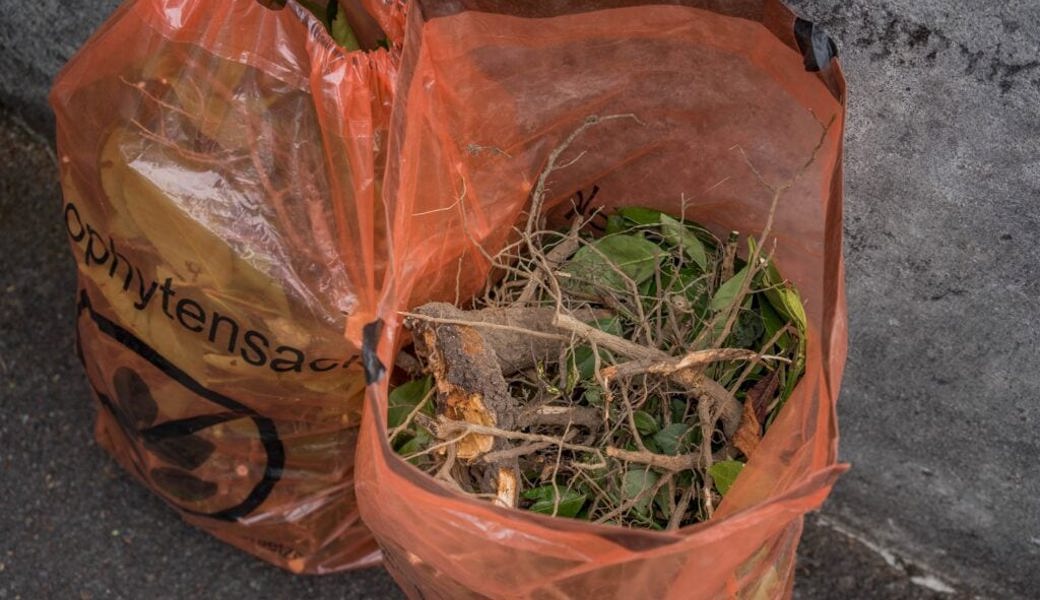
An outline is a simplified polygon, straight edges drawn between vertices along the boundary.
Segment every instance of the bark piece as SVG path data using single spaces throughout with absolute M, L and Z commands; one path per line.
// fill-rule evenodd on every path
M 539 361 L 556 361 L 562 346 L 569 341 L 570 332 L 556 327 L 553 323 L 556 312 L 555 307 L 496 307 L 465 311 L 447 303 L 434 302 L 426 304 L 415 310 L 415 314 L 434 320 L 462 323 L 472 323 L 495 354 L 502 374 L 507 376 L 531 368 Z M 611 316 L 611 311 L 590 308 L 576 311 L 575 316 L 582 321 L 590 321 Z M 408 322 L 415 322 L 422 319 L 412 318 Z
M 513 427 L 517 410 L 499 366 L 495 353 L 485 341 L 480 331 L 472 326 L 438 322 L 417 318 L 407 321 L 413 332 L 417 351 L 426 358 L 426 363 L 434 378 L 437 391 L 436 407 L 438 414 L 452 420 L 508 429 Z M 458 459 L 469 461 L 495 448 L 495 438 L 487 435 L 470 434 L 458 443 Z M 448 306 L 453 312 L 458 310 L 449 305 L 427 305 L 417 310 L 419 314 L 440 318 L 447 312 L 439 307 Z

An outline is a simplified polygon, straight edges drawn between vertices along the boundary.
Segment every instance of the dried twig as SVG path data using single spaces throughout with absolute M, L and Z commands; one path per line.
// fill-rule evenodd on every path
M 599 116 L 594 115 L 586 118 L 582 125 L 569 134 L 560 145 L 550 152 L 546 165 L 543 169 L 531 194 L 531 203 L 528 213 L 528 218 L 524 231 L 532 256 L 539 251 L 533 245 L 532 235 L 537 228 L 537 223 L 543 215 L 543 207 L 547 191 L 547 184 L 549 176 L 554 172 L 572 164 L 582 155 L 562 165 L 557 165 L 560 155 L 568 149 L 574 141 L 588 129 L 604 122 L 621 119 L 630 119 L 642 123 L 633 113 Z

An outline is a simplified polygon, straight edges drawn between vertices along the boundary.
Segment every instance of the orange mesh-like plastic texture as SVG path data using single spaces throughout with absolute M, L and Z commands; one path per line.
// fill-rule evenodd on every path
M 418 598 L 774 598 L 789 595 L 803 514 L 821 505 L 844 466 L 837 464 L 835 408 L 847 343 L 841 241 L 844 84 L 837 62 L 826 60 L 819 71 L 808 71 L 791 12 L 774 0 L 689 0 L 659 4 L 593 1 L 416 0 L 409 9 L 391 124 L 384 196 L 390 246 L 378 315 L 385 323 L 376 354 L 387 365 L 402 342 L 399 312 L 429 298 L 465 298 L 479 289 L 489 271 L 484 252 L 493 253 L 507 240 L 550 151 L 591 116 L 630 113 L 639 119 L 615 119 L 588 129 L 560 161 L 576 160 L 549 179 L 556 205 L 575 191 L 598 185 L 597 206 L 640 205 L 680 213 L 721 232 L 759 233 L 766 222 L 775 187 L 784 186 L 770 240 L 779 270 L 800 289 L 808 316 L 807 373 L 711 522 L 673 532 L 626 529 L 499 508 L 446 490 L 396 456 L 385 441 L 386 377 L 369 387 L 358 448 L 356 485 L 361 513 L 383 549 L 388 568 L 409 595 Z
M 377 563 L 380 552 L 360 520 L 354 492 L 354 453 L 365 383 L 357 349 L 361 323 L 371 320 L 385 263 L 384 218 L 379 210 L 396 60 L 387 51 L 346 53 L 330 40 L 322 25 L 292 1 L 279 11 L 265 8 L 254 0 L 130 0 L 101 28 L 60 74 L 50 97 L 56 114 L 66 227 L 78 265 L 79 347 L 98 404 L 97 439 L 128 470 L 198 526 L 235 545 L 295 572 L 322 572 Z

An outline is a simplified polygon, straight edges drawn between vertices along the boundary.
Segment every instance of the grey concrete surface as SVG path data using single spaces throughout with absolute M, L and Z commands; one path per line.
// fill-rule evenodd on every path
M 839 407 L 843 456 L 855 466 L 836 489 L 830 508 L 841 522 L 958 580 L 983 587 L 992 596 L 1034 598 L 1040 593 L 1040 434 L 1040 372 L 1035 351 L 1040 328 L 1040 5 L 1034 1 L 985 2 L 901 0 L 880 2 L 802 0 L 793 4 L 841 40 L 851 96 L 847 142 L 846 242 L 851 352 Z
M 119 4 L 118 0 L 95 0 L 70 2 L 63 0 L 36 0 L 29 2 L 14 0 L 0 0 L 0 101 L 12 108 L 31 126 L 49 136 L 53 130 L 53 120 L 45 102 L 52 78 L 89 36 Z
M 855 467 L 838 485 L 825 511 L 829 519 L 901 557 L 895 570 L 830 528 L 810 528 L 803 550 L 801 598 L 866 597 L 867 585 L 894 586 L 885 598 L 913 598 L 927 592 L 906 582 L 928 567 L 960 590 L 977 590 L 993 598 L 1030 598 L 1040 589 L 1040 428 L 1040 372 L 1037 368 L 1040 194 L 1040 4 L 1035 0 L 794 0 L 790 3 L 804 15 L 824 25 L 840 45 L 851 96 L 847 143 L 846 241 L 851 351 L 840 407 L 843 457 Z M 42 360 L 42 366 L 8 371 L 3 366 L 3 470 L 16 496 L 4 499 L 2 544 L 12 544 L 6 569 L 38 569 L 41 588 L 104 595 L 102 585 L 125 594 L 146 589 L 189 591 L 208 585 L 232 586 L 258 582 L 275 597 L 284 594 L 367 596 L 391 585 L 378 571 L 317 580 L 288 578 L 188 529 L 110 465 L 89 441 L 87 392 L 70 356 L 71 266 L 46 206 L 57 207 L 56 192 L 32 195 L 17 176 L 1 190 L 3 327 L 0 355 L 7 364 Z M 0 99 L 40 132 L 50 131 L 42 101 L 51 76 L 115 2 L 91 0 L 70 8 L 54 0 L 28 3 L 0 0 Z M 82 573 L 67 574 L 50 555 L 78 558 Z M 42 173 L 45 165 L 24 164 L 19 173 Z M 32 330 L 20 339 L 7 332 Z M 207 572 L 196 565 L 220 563 Z M 0 565 L 0 591 L 7 574 Z

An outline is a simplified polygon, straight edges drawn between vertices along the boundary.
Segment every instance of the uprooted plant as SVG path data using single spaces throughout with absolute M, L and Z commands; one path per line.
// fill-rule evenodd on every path
M 590 119 L 553 152 L 534 190 L 528 220 L 515 242 L 492 259 L 498 274 L 469 309 L 433 302 L 406 314 L 405 325 L 412 331 L 415 355 L 424 375 L 394 388 L 389 397 L 388 436 L 395 451 L 449 488 L 510 507 L 604 523 L 668 530 L 709 519 L 798 382 L 805 365 L 806 317 L 798 292 L 782 278 L 764 250 L 781 189 L 776 189 L 767 224 L 757 239 L 732 232 L 725 241 L 682 217 L 638 207 L 586 214 L 590 198 L 577 194 L 573 222 L 564 232 L 544 228 L 542 210 L 547 181 L 562 153 L 585 128 L 617 116 Z

